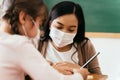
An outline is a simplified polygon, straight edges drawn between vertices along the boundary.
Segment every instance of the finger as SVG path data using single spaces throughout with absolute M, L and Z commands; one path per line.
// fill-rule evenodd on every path
M 56 65 L 65 65 L 67 63 L 63 62 L 60 62 L 56 63 Z
M 65 70 L 60 70 L 59 72 L 65 75 L 72 75 L 73 73 L 73 72 Z
M 72 75 L 74 73 L 67 71 L 66 72 L 65 70 L 64 75 Z
M 67 71 L 73 74 L 73 68 L 71 68 L 66 66 L 61 68 L 65 71 Z

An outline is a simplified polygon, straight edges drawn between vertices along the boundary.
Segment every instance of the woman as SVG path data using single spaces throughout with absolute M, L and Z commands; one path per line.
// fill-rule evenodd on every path
M 75 74 L 67 76 L 61 74 L 51 67 L 46 61 L 35 47 L 33 40 L 33 39 L 37 34 L 39 26 L 41 26 L 44 18 L 43 17 L 44 12 L 43 14 L 42 8 L 44 4 L 42 0 L 3 0 L 3 4 L 2 6 L 4 13 L 1 20 L 0 33 L 0 79 L 3 80 L 24 80 L 26 74 L 27 74 L 34 80 L 75 80 L 73 79 L 79 80 L 83 80 L 83 74 L 80 72 L 83 71 L 75 68 L 71 68 L 71 71 L 73 71 L 74 69 L 78 71 L 73 73 Z M 46 78 L 46 75 L 50 75 L 48 76 Z
M 65 66 L 69 66 L 70 67 L 75 66 L 72 64 L 71 66 L 71 63 L 79 64 L 79 67 L 81 67 L 87 60 L 93 56 L 96 52 L 91 42 L 88 38 L 85 37 L 85 24 L 84 17 L 82 9 L 80 5 L 69 1 L 64 1 L 55 5 L 52 9 L 48 17 L 48 19 L 46 23 L 45 28 L 44 36 L 42 37 L 41 38 L 39 46 L 39 49 L 40 51 L 49 62 L 51 62 L 51 65 L 60 72 L 64 74 L 71 74 L 65 67 Z M 101 74 L 101 73 L 97 58 L 96 57 L 93 61 L 86 66 L 85 67 L 90 73 Z M 55 62 L 55 66 L 54 64 Z M 63 62 L 65 63 L 62 63 Z

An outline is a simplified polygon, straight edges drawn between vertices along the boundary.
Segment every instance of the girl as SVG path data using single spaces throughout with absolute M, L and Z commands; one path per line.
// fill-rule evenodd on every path
M 71 67 L 75 66 L 72 64 L 71 66 L 71 63 L 77 64 L 79 65 L 79 69 L 89 58 L 91 58 L 96 52 L 91 42 L 88 38 L 85 37 L 85 24 L 84 17 L 82 9 L 80 5 L 69 1 L 64 1 L 55 5 L 52 9 L 49 15 L 46 23 L 45 28 L 44 36 L 42 37 L 41 38 L 39 46 L 39 50 L 48 61 L 51 62 L 51 65 L 60 72 L 64 74 L 73 74 L 65 66 Z M 86 66 L 85 67 L 84 69 L 88 69 L 88 70 L 90 73 L 101 74 L 101 73 L 97 58 L 96 57 L 93 61 Z M 62 63 L 63 62 L 65 63 Z

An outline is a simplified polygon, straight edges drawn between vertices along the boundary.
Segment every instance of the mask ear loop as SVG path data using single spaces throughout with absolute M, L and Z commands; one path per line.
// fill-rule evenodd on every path
M 33 24 L 36 26 L 37 26 L 36 22 L 32 19 Z
M 37 43 L 36 45 L 33 39 L 31 39 L 32 42 L 35 47 L 36 49 L 37 47 Z M 37 26 L 36 22 L 32 19 L 33 24 L 36 26 Z
M 34 19 L 31 17 L 32 22 L 36 27 L 37 25 Z
M 24 26 L 22 26 L 24 32 L 26 37 L 28 37 L 28 39 L 30 39 L 27 34 L 26 30 Z M 32 43 L 35 47 L 36 49 L 37 47 L 37 46 L 34 41 L 35 40 L 31 39 Z
M 29 37 L 28 36 L 26 30 L 23 24 L 22 27 L 22 28 L 24 32 L 25 36 Z

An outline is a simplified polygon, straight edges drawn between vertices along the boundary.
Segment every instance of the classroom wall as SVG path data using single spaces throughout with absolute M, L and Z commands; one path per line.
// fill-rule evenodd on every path
M 103 74 L 109 75 L 108 76 L 108 80 L 120 80 L 120 61 L 119 63 L 120 59 L 120 38 L 90 38 L 95 47 L 98 53 L 99 51 L 101 53 L 98 57 L 100 64 Z

